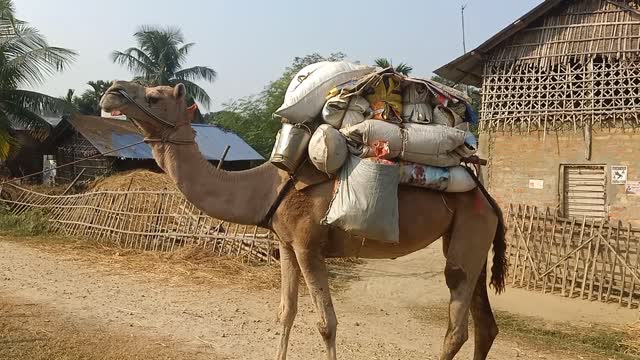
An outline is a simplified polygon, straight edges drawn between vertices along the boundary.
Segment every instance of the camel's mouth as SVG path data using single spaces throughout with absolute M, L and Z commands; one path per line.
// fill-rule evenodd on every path
M 100 102 L 101 108 L 106 112 L 111 112 L 117 110 L 124 105 L 127 101 L 121 93 L 122 89 L 111 89 L 105 93 L 102 98 Z

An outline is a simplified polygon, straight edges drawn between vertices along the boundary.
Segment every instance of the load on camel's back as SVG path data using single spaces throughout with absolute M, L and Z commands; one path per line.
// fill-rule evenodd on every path
M 321 62 L 304 67 L 293 79 L 286 92 L 284 103 L 275 113 L 282 117 L 283 127 L 279 133 L 270 159 L 273 164 L 294 175 L 306 156 L 315 167 L 337 181 L 335 194 L 323 223 L 336 227 L 367 239 L 395 243 L 399 242 L 399 224 L 397 187 L 401 184 L 448 192 L 465 192 L 473 190 L 476 186 L 473 175 L 460 165 L 463 160 L 475 155 L 478 141 L 470 131 L 470 123 L 476 122 L 476 116 L 467 101 L 453 90 L 430 81 L 407 77 L 397 73 L 392 68 L 376 70 L 370 67 L 342 62 Z
M 443 360 L 452 360 L 468 337 L 468 312 L 472 313 L 475 329 L 475 360 L 485 360 L 498 331 L 487 296 L 487 256 L 492 244 L 494 249 L 490 284 L 499 292 L 504 289 L 507 266 L 505 254 L 504 224 L 500 209 L 481 185 L 464 192 L 433 191 L 414 184 L 384 186 L 385 191 L 395 191 L 398 220 L 398 241 L 366 239 L 348 232 L 337 226 L 327 225 L 327 215 L 336 199 L 336 179 L 320 171 L 304 156 L 290 173 L 269 162 L 247 171 L 231 172 L 215 168 L 200 154 L 191 125 L 195 113 L 186 106 L 186 88 L 180 84 L 173 87 L 146 87 L 130 82 L 116 81 L 100 101 L 104 111 L 121 111 L 138 126 L 152 149 L 155 160 L 189 201 L 209 216 L 238 224 L 259 225 L 270 229 L 278 236 L 282 279 L 282 295 L 279 316 L 282 328 L 276 359 L 286 359 L 290 334 L 296 316 L 299 280 L 303 276 L 319 317 L 318 328 L 329 360 L 337 359 L 336 337 L 337 321 L 331 296 L 325 258 L 352 257 L 384 259 L 400 257 L 424 248 L 441 237 L 447 259 L 444 274 L 451 293 L 448 328 L 441 356 Z M 334 86 L 322 98 L 333 97 L 341 93 L 364 97 L 373 107 L 374 118 L 404 114 L 405 103 L 400 111 L 396 92 L 369 91 L 365 83 L 356 81 L 355 86 L 351 85 L 338 89 Z M 400 171 L 400 165 L 390 165 L 384 156 L 371 159 L 357 157 L 363 163 L 384 166 Z M 367 70 L 370 86 L 395 83 L 384 81 L 385 72 L 373 73 Z M 293 128 L 310 133 L 316 127 L 307 120 L 318 118 L 312 116 Z M 355 144 L 345 138 L 348 148 L 361 149 L 365 144 Z M 319 116 L 323 106 L 321 102 L 313 105 Z M 377 94 L 390 94 L 389 100 L 375 98 Z M 296 147 L 309 151 L 298 138 Z M 450 171 L 447 190 L 455 177 Z M 350 177 L 346 175 L 338 180 L 347 183 Z M 428 113 L 411 118 L 427 119 Z M 347 162 L 355 159 L 350 150 Z M 418 106 L 416 111 L 422 111 L 429 106 Z M 389 122 L 403 124 L 394 118 Z M 381 146 L 383 155 L 387 147 Z M 404 89 L 401 81 L 400 92 Z

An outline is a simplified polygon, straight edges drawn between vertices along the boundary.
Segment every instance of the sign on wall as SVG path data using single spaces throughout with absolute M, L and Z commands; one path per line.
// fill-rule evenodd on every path
M 630 181 L 626 182 L 626 193 L 629 195 L 636 195 L 636 196 L 640 195 L 640 181 Z
M 532 189 L 544 189 L 544 180 L 532 179 L 530 179 L 529 182 L 529 188 Z
M 623 185 L 627 183 L 627 175 L 628 171 L 627 166 L 611 166 L 611 183 L 615 185 Z

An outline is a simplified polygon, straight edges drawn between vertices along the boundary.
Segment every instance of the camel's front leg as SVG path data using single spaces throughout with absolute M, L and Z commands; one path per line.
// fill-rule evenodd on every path
M 287 357 L 287 352 L 290 333 L 297 313 L 298 297 L 298 291 L 300 275 L 300 269 L 294 252 L 289 246 L 281 243 L 280 248 L 281 276 L 281 291 L 282 289 L 279 317 L 279 321 L 283 328 L 280 339 L 280 343 L 276 359 L 279 360 L 285 360 Z
M 320 321 L 317 325 L 325 343 L 328 360 L 336 360 L 336 342 L 337 320 L 332 302 L 328 280 L 328 273 L 324 258 L 320 252 L 315 252 L 306 249 L 296 250 L 296 255 L 304 278 L 308 287 L 313 303 L 320 315 Z

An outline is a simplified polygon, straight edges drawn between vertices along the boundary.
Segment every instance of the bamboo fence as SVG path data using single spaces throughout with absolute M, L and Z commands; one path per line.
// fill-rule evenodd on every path
M 548 208 L 541 210 L 531 205 L 509 205 L 507 220 L 508 236 L 508 247 L 507 252 L 510 263 L 509 282 L 512 286 L 545 293 L 552 293 L 567 297 L 609 303 L 616 303 L 628 308 L 640 308 L 640 231 L 620 222 L 610 223 L 602 219 L 588 218 L 573 219 L 562 218 Z
M 124 248 L 158 251 L 172 251 L 185 246 L 196 246 L 219 255 L 237 256 L 252 261 L 271 263 L 277 262 L 277 252 L 278 244 L 273 233 L 268 230 L 253 226 L 242 225 L 219 221 L 206 215 L 196 208 L 178 192 L 168 191 L 98 191 L 72 195 L 56 196 L 39 193 L 14 185 L 4 185 L 13 187 L 11 199 L 4 198 L 0 200 L 8 206 L 12 214 L 19 215 L 38 209 L 45 213 L 53 231 L 70 236 L 77 236 L 112 242 Z

